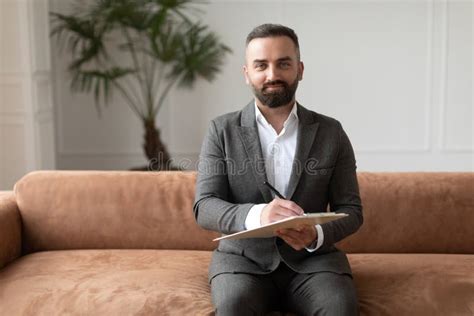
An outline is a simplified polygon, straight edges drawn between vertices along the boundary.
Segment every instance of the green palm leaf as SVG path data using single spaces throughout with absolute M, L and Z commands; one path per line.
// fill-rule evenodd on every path
M 179 85 L 183 87 L 191 87 L 198 77 L 200 77 L 208 81 L 213 81 L 223 64 L 223 58 L 225 54 L 231 51 L 227 46 L 220 44 L 217 36 L 213 33 L 209 31 L 207 27 L 199 24 L 195 24 L 190 27 L 183 37 L 183 41 L 178 49 L 178 57 L 170 74 L 170 77 L 181 77 Z
M 73 77 L 71 83 L 71 87 L 72 91 L 81 92 L 89 92 L 93 91 L 95 102 L 99 115 L 101 115 L 100 102 L 101 97 L 103 98 L 104 104 L 107 104 L 111 94 L 111 87 L 115 84 L 118 79 L 134 72 L 136 70 L 124 68 L 116 67 L 102 71 L 96 70 L 78 70 L 73 73 Z
M 199 23 L 193 22 L 198 11 L 195 0 L 90 0 L 86 2 L 77 0 L 76 12 L 72 14 L 51 13 L 52 25 L 51 35 L 67 48 L 70 53 L 71 60 L 68 68 L 72 75 L 71 88 L 74 92 L 93 93 L 99 112 L 101 103 L 108 104 L 111 90 L 118 89 L 134 112 L 144 121 L 149 121 L 154 119 L 170 90 L 176 84 L 182 87 L 191 87 L 199 77 L 211 82 L 222 67 L 224 56 L 231 51 L 227 46 L 223 45 L 215 34 Z M 127 54 L 129 58 L 123 59 Z

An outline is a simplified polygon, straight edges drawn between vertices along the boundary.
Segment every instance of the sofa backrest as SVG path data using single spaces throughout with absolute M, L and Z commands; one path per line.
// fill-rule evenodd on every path
M 127 248 L 176 249 L 189 249 L 210 250 L 216 246 L 212 239 L 219 235 L 202 229 L 196 224 L 192 210 L 195 188 L 196 174 L 192 172 L 143 172 L 121 171 L 36 171 L 28 174 L 17 182 L 14 189 L 23 224 L 23 253 L 47 250 L 70 249 L 95 249 L 106 248 L 123 249 Z
M 23 243 L 24 253 L 43 250 L 113 248 L 189 249 L 209 250 L 218 245 L 211 240 L 219 234 L 203 230 L 196 224 L 192 208 L 194 197 L 196 172 L 148 172 L 106 171 L 39 171 L 30 173 L 15 184 L 15 195 L 23 221 Z M 338 247 L 350 253 L 474 253 L 474 173 L 369 173 L 361 172 L 358 176 L 364 211 L 364 223 L 358 232 L 339 243 Z
M 364 222 L 359 231 L 340 242 L 337 247 L 351 253 L 447 253 L 474 254 L 474 173 L 470 172 L 461 173 L 435 172 L 387 173 L 363 173 L 358 174 L 359 184 L 363 207 Z

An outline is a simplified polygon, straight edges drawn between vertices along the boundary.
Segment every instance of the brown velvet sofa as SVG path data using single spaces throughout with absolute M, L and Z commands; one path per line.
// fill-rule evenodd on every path
M 16 183 L 14 190 L 0 193 L 0 315 L 205 315 L 212 314 L 207 272 L 212 250 L 217 245 L 211 241 L 218 234 L 200 229 L 195 222 L 192 210 L 196 176 L 195 172 L 157 172 L 40 171 L 28 174 Z M 337 246 L 348 252 L 358 293 L 361 315 L 474 315 L 474 173 L 358 173 L 364 209 L 364 226 Z

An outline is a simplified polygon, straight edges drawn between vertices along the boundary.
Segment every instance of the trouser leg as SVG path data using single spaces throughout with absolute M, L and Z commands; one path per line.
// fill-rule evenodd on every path
M 358 315 L 359 311 L 356 290 L 352 278 L 348 275 L 329 272 L 319 272 L 311 274 L 297 274 L 290 283 L 288 287 L 288 308 L 300 315 L 335 315 L 339 316 L 348 315 Z
M 275 305 L 278 301 L 276 295 L 276 291 L 270 278 L 266 276 L 243 274 L 245 273 L 233 274 L 219 274 L 211 280 L 211 288 L 212 300 L 216 310 L 216 315 L 243 315 L 264 315 L 274 309 Z

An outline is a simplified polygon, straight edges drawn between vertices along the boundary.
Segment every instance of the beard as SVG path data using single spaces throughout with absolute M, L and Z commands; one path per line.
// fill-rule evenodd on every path
M 257 88 L 255 85 L 251 84 L 255 97 L 263 104 L 271 108 L 275 108 L 280 107 L 286 105 L 291 102 L 294 98 L 298 85 L 299 81 L 297 77 L 294 82 L 290 84 L 284 81 L 280 80 L 271 81 L 264 84 L 261 89 Z M 268 91 L 267 89 L 276 85 L 280 85 L 281 89 Z

